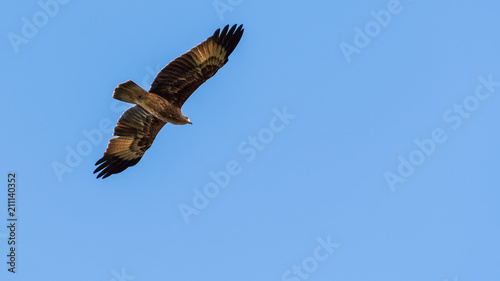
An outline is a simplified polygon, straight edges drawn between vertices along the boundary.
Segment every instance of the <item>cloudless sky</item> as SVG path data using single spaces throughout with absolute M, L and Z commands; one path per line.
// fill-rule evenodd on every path
M 500 280 L 500 179 L 499 175 L 500 141 L 500 46 L 498 1 L 425 1 L 421 0 L 339 1 L 117 1 L 29 0 L 6 2 L 0 12 L 0 74 L 2 105 L 0 212 L 0 280 L 100 280 L 104 281 L 177 280 L 248 280 L 389 281 Z M 140 163 L 104 180 L 94 178 L 94 163 L 103 155 L 117 120 L 130 105 L 111 99 L 115 86 L 130 79 L 148 90 L 157 72 L 169 62 L 212 35 L 217 28 L 244 23 L 245 33 L 226 65 L 191 96 L 182 109 L 194 125 L 164 127 Z M 9 237 L 7 203 L 7 173 L 16 172 L 15 274 L 8 271 Z

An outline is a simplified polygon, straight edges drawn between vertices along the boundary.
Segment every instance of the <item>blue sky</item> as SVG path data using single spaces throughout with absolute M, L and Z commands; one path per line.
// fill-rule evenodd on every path
M 281 280 L 285 281 L 316 280 L 433 281 L 500 280 L 500 201 L 498 165 L 500 154 L 500 37 L 498 33 L 498 1 L 294 1 L 280 2 L 235 0 L 205 1 L 118 1 L 32 0 L 8 3 L 0 12 L 0 48 L 3 126 L 0 169 L 4 178 L 0 194 L 0 280 Z M 194 126 L 165 126 L 139 164 L 104 180 L 94 178 L 94 164 L 102 155 L 119 116 L 130 106 L 112 99 L 112 91 L 120 83 L 131 80 L 147 89 L 158 70 L 226 24 L 244 24 L 245 34 L 226 65 L 185 103 L 182 111 L 194 122 Z M 16 274 L 8 272 L 7 173 L 16 171 Z

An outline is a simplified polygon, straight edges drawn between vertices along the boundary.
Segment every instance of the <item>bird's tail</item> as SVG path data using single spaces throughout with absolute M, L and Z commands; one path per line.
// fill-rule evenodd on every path
M 136 104 L 139 102 L 137 101 L 143 99 L 147 96 L 148 92 L 132 81 L 129 80 L 129 81 L 119 84 L 115 89 L 113 94 L 113 98 L 122 101 L 129 103 Z

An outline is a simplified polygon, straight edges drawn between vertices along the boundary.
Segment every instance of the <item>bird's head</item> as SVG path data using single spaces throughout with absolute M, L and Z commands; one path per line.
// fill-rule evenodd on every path
M 183 116 L 185 120 L 186 123 L 184 124 L 191 124 L 192 126 L 192 123 L 188 117 L 187 116 Z

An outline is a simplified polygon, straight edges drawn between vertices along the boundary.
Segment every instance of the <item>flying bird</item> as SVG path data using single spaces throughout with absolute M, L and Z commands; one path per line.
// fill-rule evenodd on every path
M 189 118 L 181 112 L 181 108 L 185 102 L 197 88 L 210 78 L 227 63 L 228 58 L 239 42 L 244 32 L 243 26 L 233 25 L 230 29 L 228 24 L 221 30 L 217 29 L 213 35 L 200 44 L 171 62 L 157 74 L 148 92 L 130 80 L 119 85 L 114 89 L 113 98 L 136 105 L 125 111 L 118 121 L 113 133 L 115 137 L 110 140 L 102 158 L 96 162 L 96 167 L 94 174 L 98 172 L 97 178 L 106 178 L 113 174 L 117 174 L 138 163 L 146 151 L 152 144 L 156 136 L 165 124 L 170 123 L 176 125 L 192 124 Z

